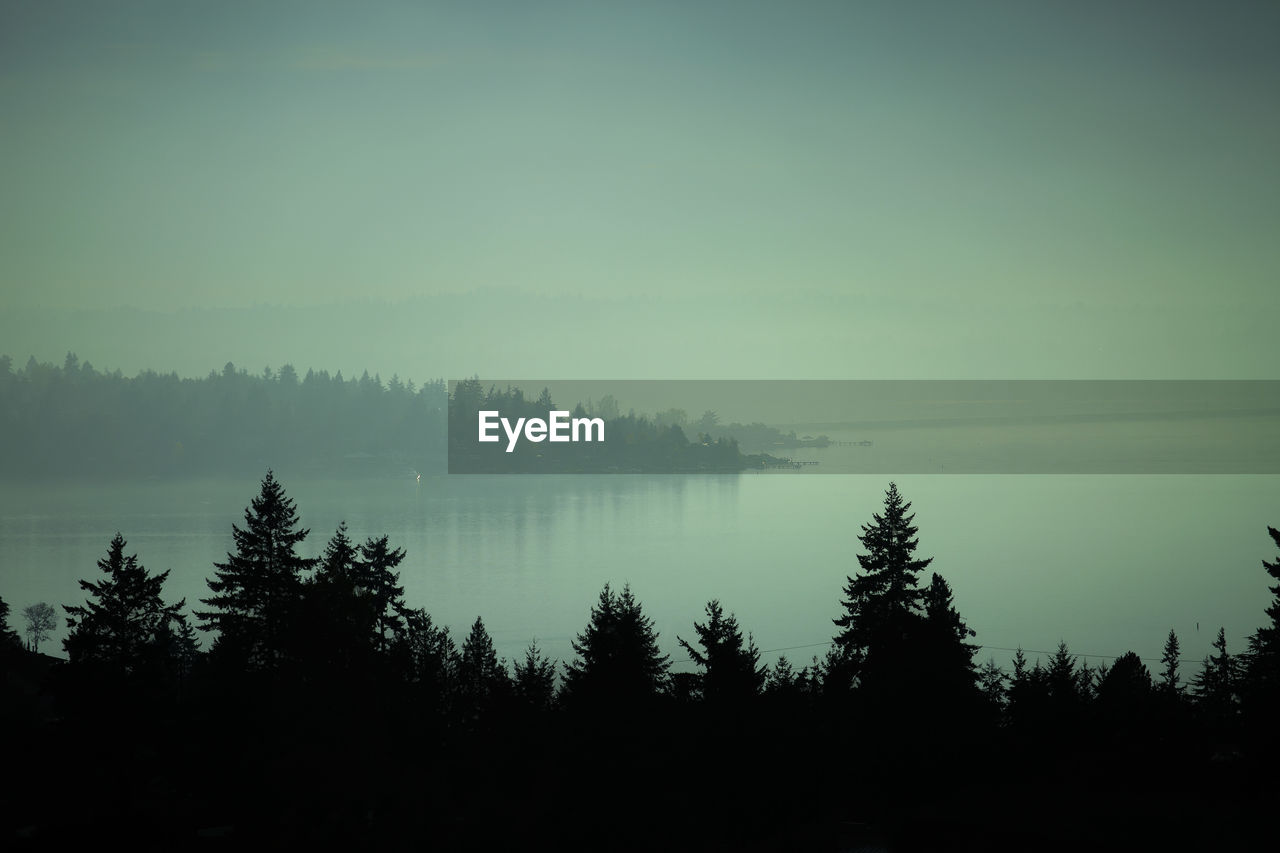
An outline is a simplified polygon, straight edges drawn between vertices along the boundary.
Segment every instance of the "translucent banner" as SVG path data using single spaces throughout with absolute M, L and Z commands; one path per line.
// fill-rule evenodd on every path
M 448 470 L 452 474 L 708 473 L 831 474 L 1005 473 L 1132 474 L 1280 474 L 1280 380 L 867 381 L 863 380 L 468 380 L 449 382 Z

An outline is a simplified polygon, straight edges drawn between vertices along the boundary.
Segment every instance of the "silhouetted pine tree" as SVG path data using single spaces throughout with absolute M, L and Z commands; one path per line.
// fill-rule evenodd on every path
M 1180 645 L 1174 629 L 1170 629 L 1164 646 L 1161 660 L 1163 667 L 1158 688 L 1162 695 L 1175 699 L 1180 699 L 1185 691 L 1178 673 L 1180 661 Z
M 1098 685 L 1098 706 L 1105 721 L 1121 730 L 1130 730 L 1139 725 L 1148 723 L 1151 709 L 1152 683 L 1149 670 L 1136 654 L 1130 650 L 1115 660 Z
M 793 666 L 785 655 L 780 655 L 774 665 L 769 671 L 764 690 L 769 695 L 785 696 L 799 694 L 801 687 L 801 680 Z
M 1005 685 L 1008 678 L 993 658 L 989 658 L 979 669 L 978 674 L 979 689 L 988 707 L 992 712 L 995 720 L 1000 720 L 1003 715 L 1006 703 L 1006 690 Z
M 200 660 L 200 644 L 196 631 L 185 614 L 178 612 L 170 626 L 168 642 L 174 675 L 180 683 L 189 678 Z
M 357 550 L 348 535 L 345 521 L 340 523 L 317 562 L 314 577 L 303 580 L 301 588 L 302 603 L 290 623 L 295 635 L 289 643 L 307 664 L 308 675 L 313 678 L 330 681 L 336 673 L 349 673 L 367 666 L 373 647 L 373 609 L 370 599 L 357 586 Z
M 1081 659 L 1077 670 L 1076 679 L 1077 694 L 1081 703 L 1088 706 L 1096 697 L 1096 689 L 1101 677 L 1099 669 L 1090 665 L 1086 659 Z
M 446 709 L 456 689 L 461 658 L 446 626 L 436 627 L 425 609 L 406 609 L 402 614 L 405 624 L 404 631 L 393 646 L 393 657 L 405 682 L 428 708 L 441 710 Z
M 21 650 L 22 644 L 20 635 L 9 626 L 10 605 L 0 597 L 0 651 Z
M 927 682 L 926 689 L 939 691 L 941 699 L 953 701 L 967 701 L 976 697 L 975 691 L 977 672 L 972 659 L 980 647 L 967 641 L 977 633 L 965 624 L 955 607 L 951 587 L 941 575 L 933 572 L 930 584 L 923 592 L 924 617 L 919 673 Z
M 1246 677 L 1243 684 L 1243 700 L 1245 715 L 1268 727 L 1280 711 L 1280 558 L 1273 562 L 1262 561 L 1265 572 L 1278 583 L 1268 588 L 1274 597 L 1265 612 L 1271 623 L 1258 628 L 1250 638 L 1246 656 Z M 1268 532 L 1275 545 L 1280 549 L 1280 531 L 1268 525 Z
M 1077 658 L 1070 654 L 1066 641 L 1061 641 L 1045 670 L 1045 686 L 1052 711 L 1059 724 L 1072 724 L 1077 720 L 1084 704 L 1077 667 Z
M 797 670 L 785 655 L 781 655 L 770 670 L 764 688 L 764 694 L 785 704 L 812 699 L 822 694 L 822 678 L 817 657 L 813 657 L 811 664 Z
M 516 697 L 531 707 L 544 710 L 550 708 L 554 704 L 556 681 L 555 662 L 540 653 L 535 640 L 527 648 L 523 662 L 516 661 L 514 669 L 513 689 Z
M 1049 700 L 1046 672 L 1037 660 L 1033 667 L 1028 668 L 1025 655 L 1020 646 L 1015 652 L 1012 664 L 1013 668 L 1007 695 L 1007 718 L 1012 725 L 1023 730 L 1029 730 L 1039 726 L 1045 722 Z
M 1202 713 L 1212 725 L 1222 727 L 1234 722 L 1239 710 L 1239 697 L 1241 669 L 1239 661 L 1228 652 L 1224 628 L 1221 627 L 1213 644 L 1216 653 L 1205 657 L 1201 671 L 1192 679 L 1192 692 Z
M 704 700 L 717 703 L 740 703 L 759 695 L 767 676 L 767 668 L 759 665 L 759 652 L 750 636 L 745 642 L 734 615 L 725 616 L 718 600 L 712 600 L 706 605 L 707 623 L 694 625 L 702 651 L 696 649 L 686 641 L 677 637 L 679 643 L 702 670 L 698 679 L 699 690 Z
M 461 692 L 479 707 L 497 695 L 505 692 L 509 682 L 505 664 L 499 661 L 491 639 L 480 617 L 476 618 L 462 647 L 458 670 L 458 682 Z
M 153 576 L 138 562 L 137 555 L 124 556 L 125 540 L 118 532 L 110 543 L 107 555 L 96 563 L 106 578 L 96 583 L 80 579 L 79 586 L 91 595 L 83 606 L 64 606 L 69 634 L 62 643 L 72 664 L 90 666 L 127 677 L 145 670 L 158 671 L 165 663 L 170 651 L 168 640 L 171 622 L 177 619 L 186 600 L 167 606 L 160 597 L 168 571 Z
M 298 556 L 295 549 L 310 532 L 300 527 L 294 501 L 288 498 L 270 470 L 261 484 L 261 491 L 245 512 L 245 528 L 232 524 L 236 553 L 228 553 L 226 563 L 214 563 L 216 577 L 207 581 L 213 595 L 200 601 L 213 609 L 197 612 L 203 630 L 215 630 L 219 633 L 210 651 L 220 662 L 248 670 L 271 671 L 280 668 L 289 656 L 288 638 L 301 596 L 304 572 L 312 568 L 316 561 Z
M 835 655 L 830 656 L 830 661 L 848 669 L 862 686 L 873 688 L 886 696 L 909 677 L 911 648 L 923 615 L 917 577 L 933 560 L 913 558 L 918 542 L 909 503 L 903 500 L 895 484 L 890 482 L 885 498 L 883 514 L 874 513 L 872 525 L 864 525 L 858 538 L 868 552 L 856 555 L 862 571 L 847 579 L 843 615 L 832 622 L 841 629 L 834 638 Z
M 632 703 L 655 697 L 667 686 L 669 657 L 661 654 L 651 619 L 644 616 L 640 605 L 626 584 L 621 594 L 614 593 L 607 582 L 600 595 L 598 606 L 592 607 L 588 625 L 571 645 L 578 658 L 565 666 L 564 695 L 570 702 L 604 702 L 614 704 Z
M 380 654 L 388 650 L 395 636 L 404 630 L 404 619 L 403 586 L 399 585 L 399 574 L 393 571 L 404 559 L 406 552 L 403 548 L 393 549 L 389 547 L 387 535 L 376 538 L 370 537 L 360 548 L 360 558 L 354 564 L 354 579 L 359 590 L 369 598 L 373 622 L 372 626 L 374 647 Z

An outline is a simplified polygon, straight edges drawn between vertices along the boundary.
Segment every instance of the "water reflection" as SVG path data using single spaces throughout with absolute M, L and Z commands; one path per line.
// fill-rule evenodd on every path
M 535 636 L 550 655 L 564 659 L 604 583 L 631 583 L 670 653 L 678 651 L 676 634 L 688 637 L 708 598 L 719 598 L 765 650 L 829 640 L 845 576 L 857 570 L 858 531 L 882 503 L 885 476 L 820 477 L 748 474 L 709 476 L 464 476 L 342 481 L 279 477 L 311 531 L 304 552 L 316 556 L 342 520 L 356 540 L 385 533 L 408 554 L 401 568 L 407 599 L 459 633 L 482 614 L 501 655 L 514 659 Z M 1187 658 L 1202 658 L 1219 625 L 1225 626 L 1234 650 L 1261 621 L 1268 595 L 1259 560 L 1274 558 L 1265 525 L 1280 525 L 1280 476 L 944 476 L 914 475 L 897 480 L 917 514 L 922 553 L 950 581 L 965 619 L 992 646 L 1052 648 L 1063 638 L 1079 653 L 1116 654 L 1129 649 L 1157 657 L 1169 627 L 1177 629 Z M 259 482 L 244 478 L 172 483 L 0 487 L 0 593 L 16 610 L 40 600 L 63 605 L 84 600 L 77 580 L 94 578 L 98 561 L 117 529 L 149 570 L 172 570 L 166 592 L 197 607 L 215 560 L 223 560 Z

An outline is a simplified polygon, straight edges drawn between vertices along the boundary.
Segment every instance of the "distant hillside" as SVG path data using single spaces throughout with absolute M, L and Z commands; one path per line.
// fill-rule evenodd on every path
M 446 388 L 442 380 L 416 387 L 393 376 L 388 382 L 366 373 L 357 378 L 308 369 L 303 377 L 290 365 L 252 375 L 230 363 L 202 379 L 181 379 L 174 373 L 143 372 L 133 377 L 99 371 L 70 353 L 62 366 L 30 360 L 16 371 L 9 355 L 0 356 L 0 468 L 13 477 L 104 476 L 145 477 L 260 471 L 267 467 L 294 467 L 334 473 L 402 473 L 409 470 L 439 471 L 444 469 Z

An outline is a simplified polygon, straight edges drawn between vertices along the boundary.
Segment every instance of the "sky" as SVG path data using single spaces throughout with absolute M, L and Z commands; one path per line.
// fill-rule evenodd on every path
M 231 361 L 255 373 L 284 364 L 388 378 L 699 379 L 1275 379 L 1280 286 L 1280 3 L 1268 2 L 991 2 L 752 2 L 383 2 L 0 0 L 0 353 L 61 363 L 69 350 L 101 369 L 154 369 L 201 377 Z M 1236 565 L 1262 588 L 1263 527 L 1251 518 Z
M 199 376 L 228 360 L 444 376 L 486 371 L 501 375 L 812 378 L 1272 378 L 1269 316 L 1280 307 L 1280 49 L 1280 8 L 1273 3 L 761 2 L 630 3 L 0 2 L 0 313 L 0 352 L 59 361 L 69 349 L 103 367 L 178 369 Z M 422 327 L 455 336 L 391 346 L 375 322 L 345 332 L 326 316 L 354 301 L 421 319 Z M 297 338 L 287 351 L 246 332 L 264 306 L 296 310 Z M 89 332 L 104 310 L 159 312 L 139 325 L 173 325 L 178 342 L 157 334 Z M 587 334 L 570 358 L 527 328 L 561 340 Z M 465 298 L 480 319 L 441 317 Z M 658 347 L 647 361 L 615 350 Z M 211 343 L 186 328 L 212 324 Z

